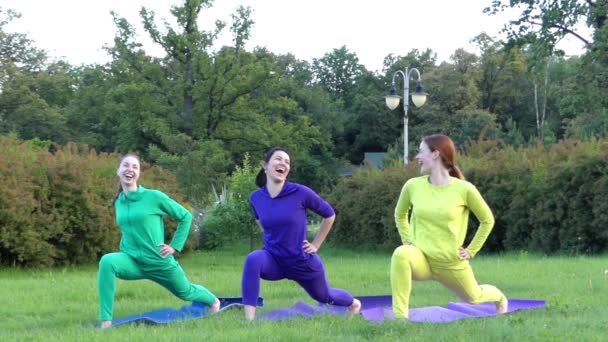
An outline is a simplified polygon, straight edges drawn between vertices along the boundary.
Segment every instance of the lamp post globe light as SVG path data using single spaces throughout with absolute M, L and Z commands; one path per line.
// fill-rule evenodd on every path
M 421 107 L 425 104 L 428 94 L 422 90 L 422 82 L 420 72 L 415 68 L 408 69 L 407 66 L 404 71 L 398 70 L 394 73 L 389 93 L 385 98 L 386 104 L 389 109 L 393 110 L 398 107 L 401 97 L 396 92 L 395 78 L 399 73 L 403 78 L 404 82 L 403 86 L 404 90 L 403 100 L 404 118 L 404 152 L 403 156 L 405 165 L 408 164 L 408 120 L 409 95 L 409 82 L 412 76 L 413 71 L 417 76 L 416 84 L 414 93 L 411 96 L 413 104 L 417 107 Z

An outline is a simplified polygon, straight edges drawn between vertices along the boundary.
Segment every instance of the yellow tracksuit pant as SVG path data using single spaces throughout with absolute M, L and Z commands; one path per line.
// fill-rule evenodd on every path
M 391 278 L 393 309 L 395 318 L 408 318 L 409 299 L 413 280 L 436 280 L 445 286 L 464 301 L 473 304 L 488 302 L 493 302 L 499 305 L 507 300 L 503 293 L 493 285 L 479 285 L 467 260 L 454 264 L 450 264 L 448 267 L 431 263 L 420 249 L 412 245 L 402 245 L 394 251 L 391 261 Z

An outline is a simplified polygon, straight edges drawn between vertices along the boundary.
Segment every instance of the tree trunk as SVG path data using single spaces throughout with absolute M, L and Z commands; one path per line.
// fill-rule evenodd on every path
M 547 104 L 548 90 L 549 68 L 550 61 L 548 61 L 545 70 L 544 84 L 543 95 L 543 105 L 541 118 L 540 123 L 540 135 L 541 141 L 544 141 L 544 128 L 546 113 Z
M 193 98 L 194 80 L 192 69 L 192 54 L 187 52 L 186 56 L 185 75 L 185 80 L 183 97 L 183 118 L 187 124 L 185 130 L 192 130 L 193 118 L 193 112 L 194 102 Z
M 542 132 L 540 120 L 539 106 L 538 103 L 538 85 L 536 81 L 536 79 L 533 84 L 534 86 L 534 99 L 535 109 L 536 119 L 537 133 L 539 138 L 542 142 Z

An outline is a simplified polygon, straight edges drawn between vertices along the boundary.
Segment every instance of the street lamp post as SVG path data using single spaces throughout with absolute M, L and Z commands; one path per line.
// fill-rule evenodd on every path
M 409 82 L 412 76 L 412 72 L 415 72 L 417 76 L 415 91 L 412 95 L 412 102 L 416 107 L 420 107 L 424 105 L 428 94 L 423 91 L 420 73 L 416 68 L 409 69 L 406 67 L 404 71 L 399 70 L 395 72 L 392 78 L 392 83 L 388 94 L 385 98 L 386 104 L 389 109 L 394 110 L 399 104 L 401 97 L 396 94 L 395 78 L 400 73 L 404 80 L 404 93 L 403 97 L 404 121 L 404 164 L 408 165 L 408 118 L 409 96 Z

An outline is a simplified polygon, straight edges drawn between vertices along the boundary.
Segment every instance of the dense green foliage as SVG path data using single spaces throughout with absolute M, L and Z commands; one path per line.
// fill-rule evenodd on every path
M 576 254 L 605 252 L 608 248 L 608 235 L 604 228 L 608 222 L 608 217 L 604 211 L 607 205 L 608 181 L 608 152 L 606 140 L 595 140 L 588 142 L 578 142 L 570 140 L 546 148 L 540 145 L 525 149 L 515 149 L 510 147 L 498 149 L 490 143 L 477 145 L 469 151 L 469 156 L 463 160 L 465 175 L 476 184 L 494 211 L 496 218 L 496 227 L 486 246 L 493 251 L 523 249 L 546 253 L 569 253 Z
M 569 140 L 555 145 L 513 148 L 498 141 L 469 142 L 460 163 L 467 179 L 477 186 L 495 214 L 496 225 L 483 250 L 492 252 L 522 250 L 546 253 L 593 254 L 607 252 L 608 235 L 603 228 L 608 222 L 606 211 L 608 204 L 608 142 L 601 140 L 582 142 Z M 3 228 L 0 234 L 0 257 L 3 265 L 54 265 L 75 264 L 96 261 L 101 254 L 116 249 L 120 235 L 113 218 L 112 202 L 116 189 L 116 165 L 119 155 L 98 153 L 85 146 L 72 144 L 57 146 L 38 140 L 23 142 L 10 138 L 2 138 L 0 152 L 2 167 L 0 174 L 0 223 Z M 412 162 L 405 168 L 397 162 L 378 170 L 368 164 L 369 170 L 358 171 L 351 177 L 342 177 L 334 188 L 324 195 L 337 211 L 337 221 L 328 240 L 338 244 L 390 250 L 400 243 L 394 222 L 393 211 L 401 188 L 407 179 L 418 175 L 417 164 Z M 254 179 L 258 170 L 246 156 L 244 164 L 229 177 L 225 186 L 205 209 L 203 219 L 196 222 L 197 239 L 190 239 L 188 247 L 212 249 L 246 242 L 252 250 L 260 245 L 260 232 L 252 217 L 248 201 L 249 194 L 255 189 Z M 145 164 L 141 183 L 148 187 L 161 189 L 182 202 L 175 177 L 163 169 Z M 167 238 L 171 237 L 175 224 L 168 219 Z M 475 232 L 476 222 L 472 216 L 469 237 Z M 54 153 L 47 152 L 52 146 Z
M 258 246 L 260 232 L 260 228 L 256 223 L 252 215 L 249 203 L 249 194 L 256 189 L 255 178 L 258 171 L 250 162 L 247 154 L 242 167 L 237 167 L 236 171 L 229 177 L 226 185 L 219 194 L 216 193 L 214 205 L 210 206 L 203 219 L 200 225 L 200 247 L 203 249 L 215 249 L 227 245 L 231 245 L 248 242 L 251 250 Z
M 96 262 L 103 253 L 117 250 L 120 233 L 114 221 L 113 199 L 117 191 L 117 164 L 120 156 L 116 154 L 97 153 L 88 147 L 71 144 L 54 148 L 53 154 L 48 152 L 49 144 L 36 140 L 23 142 L 10 138 L 0 138 L 0 228 L 0 265 L 50 266 Z M 150 188 L 158 187 L 178 200 L 183 201 L 178 192 L 176 181 L 173 175 L 157 167 L 149 167 L 143 163 L 142 184 Z M 176 226 L 168 221 L 166 233 L 170 237 Z
M 248 51 L 245 47 L 255 25 L 251 8 L 237 7 L 230 23 L 218 21 L 212 30 L 200 29 L 199 20 L 213 4 L 211 0 L 184 0 L 172 7 L 171 16 L 162 26 L 152 11 L 143 7 L 140 13 L 145 35 L 165 52 L 157 57 L 147 54 L 133 25 L 113 12 L 112 16 L 117 30 L 113 44 L 104 48 L 111 58 L 107 64 L 74 66 L 62 60 L 50 59 L 26 34 L 8 31 L 8 23 L 19 19 L 19 13 L 0 7 L 0 134 L 32 142 L 52 142 L 37 154 L 16 152 L 5 162 L 6 199 L 1 200 L 11 231 L 33 227 L 37 229 L 5 237 L 2 264 L 53 264 L 55 259 L 87 260 L 116 241 L 111 232 L 102 242 L 94 233 L 89 247 L 69 242 L 113 221 L 102 203 L 108 197 L 101 191 L 82 191 L 83 187 L 108 188 L 82 180 L 95 172 L 96 160 L 85 173 L 78 159 L 59 159 L 42 151 L 64 145 L 69 150 L 85 149 L 91 156 L 135 151 L 152 164 L 171 171 L 177 183 L 162 190 L 177 186 L 187 201 L 208 214 L 198 225 L 205 249 L 233 240 L 255 238 L 244 200 L 251 185 L 245 181 L 250 172 L 237 168 L 249 154 L 254 162 L 272 145 L 288 147 L 293 163 L 290 179 L 326 194 L 341 212 L 336 226 L 337 238 L 348 244 L 358 240 L 370 245 L 391 246 L 395 241 L 391 209 L 402 182 L 415 173 L 413 169 L 401 170 L 397 166 L 338 180 L 341 167 L 364 163 L 364 152 L 389 152 L 390 162 L 398 166 L 403 142 L 403 108 L 389 112 L 382 100 L 396 71 L 414 67 L 420 70 L 429 99 L 423 108 L 408 107 L 410 156 L 423 136 L 435 133 L 449 134 L 460 147 L 470 140 L 502 141 L 484 155 L 471 155 L 470 180 L 479 180 L 497 214 L 497 228 L 489 243 L 491 250 L 526 248 L 548 252 L 594 253 L 606 249 L 606 239 L 601 234 L 605 170 L 599 156 L 580 159 L 580 165 L 556 152 L 571 146 L 594 146 L 608 136 L 608 33 L 606 1 L 492 1 L 486 11 L 490 14 L 505 10 L 521 10 L 515 23 L 507 27 L 508 41 L 502 41 L 484 32 L 473 38 L 477 52 L 456 49 L 448 61 L 438 61 L 435 51 L 413 49 L 404 56 L 390 54 L 385 57 L 382 71 L 368 71 L 345 45 L 307 62 L 258 47 Z M 574 36 L 586 44 L 583 55 L 566 57 L 555 46 L 566 35 Z M 227 193 L 245 196 L 215 207 L 212 190 L 227 184 Z M 218 47 L 215 40 L 225 29 L 233 36 L 232 44 Z M 361 212 L 366 212 L 370 197 L 380 206 L 361 222 Z M 17 250 L 16 241 L 37 241 L 30 250 Z M 576 25 L 586 25 L 592 37 L 583 37 L 575 31 Z M 517 159 L 520 155 L 540 155 L 539 160 Z M 351 190 L 361 191 L 360 203 L 351 196 Z M 18 199 L 16 186 L 30 195 Z M 553 152 L 564 158 L 543 159 Z M 86 228 L 77 227 L 77 221 L 90 222 Z M 590 192 L 574 192 L 585 186 Z
M 494 252 L 520 250 L 527 250 L 543 253 L 593 254 L 608 252 L 608 234 L 604 228 L 608 223 L 608 216 L 605 211 L 608 203 L 608 143 L 605 139 L 586 142 L 569 140 L 546 147 L 539 145 L 527 148 L 502 147 L 498 141 L 471 142 L 467 145 L 467 154 L 460 159 L 460 164 L 467 180 L 475 184 L 494 212 L 496 223 L 493 231 L 485 245 L 483 250 Z M 405 169 L 400 165 L 394 165 L 381 170 L 360 171 L 348 178 L 341 179 L 329 198 L 338 211 L 336 225 L 330 239 L 342 244 L 373 247 L 384 246 L 392 249 L 400 243 L 394 221 L 394 210 L 400 190 L 407 179 L 418 175 L 416 163 L 412 163 Z M 477 224 L 472 216 L 468 239 L 474 234 Z
M 431 95 L 425 107 L 410 106 L 410 141 L 418 141 L 424 135 L 441 132 L 451 135 L 459 144 L 482 135 L 489 139 L 499 138 L 514 146 L 534 144 L 536 140 L 552 143 L 565 138 L 586 139 L 608 135 L 608 103 L 604 95 L 608 89 L 607 39 L 604 8 L 601 2 L 516 1 L 509 3 L 493 2 L 487 11 L 491 13 L 521 4 L 525 5 L 518 22 L 524 33 L 510 35 L 510 41 L 502 42 L 483 32 L 474 38 L 478 53 L 457 49 L 449 60 L 439 63 L 433 50 L 413 50 L 404 56 L 387 55 L 381 72 L 366 71 L 355 53 L 342 45 L 309 62 L 298 60 L 290 54 L 278 55 L 264 48 L 244 49 L 255 25 L 250 8 L 237 7 L 230 23 L 218 21 L 213 29 L 202 30 L 197 21 L 213 3 L 207 0 L 185 0 L 172 8 L 173 24 L 160 25 L 153 12 L 143 7 L 140 13 L 145 34 L 166 53 L 156 57 L 146 54 L 133 25 L 115 13 L 113 17 L 117 30 L 114 43 L 105 48 L 112 60 L 104 65 L 72 66 L 63 61 L 51 61 L 25 34 L 8 32 L 5 26 L 20 16 L 9 10 L 0 10 L 0 134 L 13 134 L 22 139 L 36 138 L 62 143 L 70 141 L 86 144 L 101 152 L 137 151 L 147 160 L 169 169 L 176 174 L 182 191 L 189 201 L 201 207 L 207 205 L 211 185 L 220 186 L 242 161 L 245 153 L 256 156 L 275 144 L 289 147 L 301 168 L 294 170 L 295 179 L 323 192 L 335 183 L 338 168 L 348 163 L 361 164 L 364 152 L 381 152 L 402 145 L 402 109 L 389 111 L 382 101 L 395 71 L 414 66 L 421 71 L 425 88 Z M 584 22 L 591 30 L 594 39 L 587 39 L 586 54 L 567 58 L 552 49 L 562 36 L 575 34 L 573 25 Z M 215 38 L 225 30 L 233 36 L 232 46 L 215 46 Z M 535 23 L 545 23 L 541 30 Z
M 336 222 L 329 237 L 329 241 L 333 241 L 343 244 L 352 246 L 379 247 L 387 249 L 391 249 L 397 246 L 400 239 L 394 223 L 394 210 L 402 186 L 406 180 L 416 174 L 415 165 L 411 164 L 404 170 L 403 165 L 395 164 L 380 170 L 375 169 L 370 165 L 368 170 L 356 172 L 352 177 L 345 177 L 339 180 L 338 184 L 326 198 L 332 205 L 336 211 Z
M 587 37 L 577 30 L 581 27 L 576 24 L 585 24 L 596 32 L 606 29 L 606 25 L 608 17 L 608 4 L 602 0 L 547 0 L 541 1 L 519 0 L 511 0 L 507 2 L 499 1 L 492 1 L 491 6 L 485 9 L 484 12 L 492 14 L 509 9 L 515 9 L 522 12 L 517 18 L 504 27 L 504 31 L 508 33 L 511 43 L 519 44 L 532 42 L 541 53 L 554 53 L 556 43 L 567 36 L 572 36 L 587 45 L 592 45 L 592 37 Z

